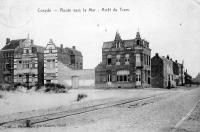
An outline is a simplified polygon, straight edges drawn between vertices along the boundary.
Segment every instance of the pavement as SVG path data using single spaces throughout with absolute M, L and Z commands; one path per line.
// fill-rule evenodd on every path
M 172 131 L 175 132 L 199 132 L 200 130 L 200 99 L 191 111 L 184 117 L 182 119 L 177 125 L 176 128 Z

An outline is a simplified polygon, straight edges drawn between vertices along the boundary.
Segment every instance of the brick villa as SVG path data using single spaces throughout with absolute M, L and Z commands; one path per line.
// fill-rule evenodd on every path
M 117 31 L 114 41 L 110 41 L 106 42 L 103 43 L 102 54 L 102 61 L 95 69 L 95 86 L 98 88 L 124 88 L 145 87 L 150 87 L 151 81 L 151 49 L 149 48 L 149 44 L 146 40 L 142 39 L 139 32 L 137 32 L 135 39 L 123 40 L 122 39 L 119 33 Z

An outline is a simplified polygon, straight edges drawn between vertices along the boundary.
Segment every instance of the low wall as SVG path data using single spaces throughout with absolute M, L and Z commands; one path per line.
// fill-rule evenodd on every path
M 94 69 L 89 69 L 77 70 L 73 70 L 68 67 L 60 62 L 58 62 L 58 83 L 64 84 L 65 85 L 69 87 L 75 88 L 88 87 L 94 87 L 95 85 L 95 73 Z

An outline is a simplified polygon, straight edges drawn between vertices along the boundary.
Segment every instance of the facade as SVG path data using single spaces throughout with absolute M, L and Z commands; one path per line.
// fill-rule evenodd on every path
M 8 38 L 7 37 L 6 42 L 5 46 L 0 50 L 0 84 L 13 84 L 14 82 L 14 50 L 22 44 L 25 40 L 25 39 L 10 40 L 10 38 Z
M 20 83 L 26 85 L 27 87 L 37 85 L 35 84 L 40 84 L 40 85 L 44 84 L 43 79 L 44 81 L 44 75 L 43 68 L 44 70 L 43 54 L 44 48 L 33 44 L 33 40 L 30 40 L 28 37 L 21 45 L 14 50 L 14 83 Z
M 200 74 L 199 72 L 195 78 L 193 78 L 193 82 L 199 85 L 200 83 Z
M 83 70 L 83 57 L 80 51 L 76 50 L 74 45 L 72 48 L 65 47 L 64 49 L 62 44 L 60 47 L 56 47 L 56 46 L 51 39 L 50 40 L 46 47 L 44 51 L 44 83 L 58 83 L 63 84 L 67 86 L 72 87 L 72 84 L 74 84 L 73 86 L 76 88 L 80 87 L 79 86 L 79 80 L 87 80 L 81 75 L 85 75 L 90 72 L 83 72 L 86 70 Z M 72 83 L 75 82 L 77 83 Z
M 187 86 L 191 86 L 192 84 L 192 76 L 187 73 L 187 68 L 185 72 L 184 71 L 185 81 L 185 85 Z
M 114 41 L 105 42 L 103 43 L 102 54 L 102 61 L 95 69 L 95 86 L 98 88 L 124 88 L 145 87 L 149 87 L 151 83 L 151 50 L 149 47 L 149 42 L 148 42 L 140 37 L 140 33 L 138 31 L 135 38 L 134 39 L 126 40 L 122 40 L 120 35 L 117 31 Z
M 55 45 L 51 39 L 50 40 L 46 47 L 44 51 L 44 81 L 45 85 L 47 83 L 58 83 L 58 57 L 57 58 L 58 54 L 58 51 Z
M 151 83 L 152 87 L 161 88 L 167 88 L 176 87 L 175 76 L 173 70 L 173 63 L 172 59 L 169 58 L 169 56 L 165 57 L 160 57 L 158 53 L 157 52 L 153 58 L 152 56 L 151 63 Z
M 183 64 L 178 63 L 176 59 L 174 62 L 173 60 L 173 73 L 175 77 L 175 81 L 177 86 L 181 86 L 184 85 L 185 81 L 184 77 L 185 79 L 184 74 L 184 68 Z

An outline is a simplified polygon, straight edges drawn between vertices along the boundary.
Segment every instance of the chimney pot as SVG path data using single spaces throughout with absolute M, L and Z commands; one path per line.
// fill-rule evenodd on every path
M 156 53 L 155 55 L 158 56 L 160 54 Z
M 169 60 L 169 55 L 167 55 L 167 59 Z
M 74 49 L 76 49 L 76 47 L 74 46 L 71 47 Z
M 60 45 L 61 49 L 63 49 L 63 44 Z

